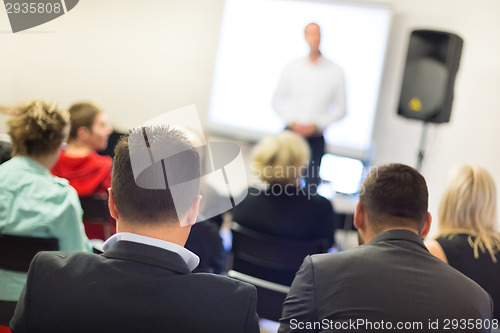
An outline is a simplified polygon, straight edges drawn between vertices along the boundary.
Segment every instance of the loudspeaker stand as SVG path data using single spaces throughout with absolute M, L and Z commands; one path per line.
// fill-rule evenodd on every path
M 421 136 L 420 145 L 419 149 L 417 165 L 416 169 L 419 171 L 421 170 L 422 165 L 425 154 L 425 147 L 427 132 L 429 122 L 425 121 L 423 124 L 423 128 Z

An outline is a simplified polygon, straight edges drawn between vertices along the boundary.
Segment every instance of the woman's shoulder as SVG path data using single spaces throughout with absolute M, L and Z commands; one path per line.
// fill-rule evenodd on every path
M 62 193 L 73 192 L 74 190 L 69 184 L 68 180 L 66 179 L 54 176 L 46 169 L 33 161 L 31 161 L 27 158 L 14 157 L 0 166 L 0 173 L 2 181 L 2 187 L 22 191 L 28 191 L 33 194 L 41 194 L 45 195 L 53 193 L 57 195 Z
M 436 257 L 447 263 L 447 258 L 445 253 L 442 247 L 439 242 L 435 239 L 429 239 L 425 241 L 425 245 L 429 252 Z
M 78 194 L 74 188 L 70 185 L 68 180 L 66 179 L 55 176 L 51 176 L 49 177 L 45 177 L 34 183 L 33 186 L 37 188 L 30 191 L 33 199 L 40 201 L 47 205 L 53 204 L 59 206 L 63 206 L 68 205 L 73 206 L 79 202 Z M 35 194 L 39 192 L 39 195 Z
M 456 247 L 466 245 L 470 247 L 468 238 L 474 239 L 474 236 L 463 233 L 456 233 L 458 234 L 439 235 L 435 240 L 440 246 L 444 248 L 449 247 Z

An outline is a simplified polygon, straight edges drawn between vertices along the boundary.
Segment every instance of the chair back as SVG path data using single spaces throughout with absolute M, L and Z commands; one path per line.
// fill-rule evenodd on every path
M 80 200 L 83 211 L 83 220 L 88 220 L 94 222 L 105 223 L 109 223 L 111 217 L 108 206 L 108 198 L 101 196 L 81 196 Z
M 59 241 L 55 238 L 40 238 L 23 236 L 5 235 L 0 235 L 0 268 L 13 271 L 22 272 L 27 272 L 34 256 L 41 251 L 55 251 L 59 250 Z
M 41 238 L 0 234 L 0 268 L 7 270 L 19 272 L 28 272 L 33 257 L 40 251 L 55 251 L 59 249 L 59 241 L 55 238 Z M 0 301 L 0 325 L 4 326 L 8 326 L 11 318 L 12 318 L 17 302 L 13 301 Z
M 290 287 L 260 279 L 255 277 L 232 270 L 228 270 L 228 276 L 232 278 L 252 284 L 256 287 L 258 296 L 256 309 L 260 318 L 265 318 L 274 321 L 279 321 L 282 312 L 283 304 L 289 291 Z
M 252 284 L 256 287 L 258 295 L 257 302 L 257 312 L 261 318 L 278 321 L 281 315 L 283 303 L 292 282 L 305 257 L 310 254 L 327 252 L 329 243 L 328 239 L 298 240 L 272 236 L 251 230 L 242 226 L 236 222 L 232 222 L 231 229 L 233 236 L 232 251 L 232 269 L 228 272 L 229 276 Z
M 232 222 L 231 229 L 233 235 L 232 254 L 232 269 L 239 272 L 265 280 L 283 285 L 290 286 L 305 257 L 311 254 L 324 253 L 328 250 L 329 244 L 327 238 L 321 239 L 301 240 L 272 236 L 251 230 L 242 226 L 236 222 Z
M 112 235 L 110 221 L 113 221 L 109 211 L 108 202 L 108 198 L 101 196 L 82 196 L 80 200 L 83 211 L 83 218 L 84 224 L 89 223 L 95 223 L 102 226 L 103 230 L 104 239 L 108 239 Z

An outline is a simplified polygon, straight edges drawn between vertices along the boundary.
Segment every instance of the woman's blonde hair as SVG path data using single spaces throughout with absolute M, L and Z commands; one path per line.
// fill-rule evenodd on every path
M 497 200 L 495 183 L 489 172 L 482 168 L 477 166 L 464 165 L 457 170 L 452 176 L 441 200 L 438 212 L 439 227 L 438 236 L 451 238 L 458 234 L 469 234 L 469 243 L 473 249 L 475 258 L 479 258 L 479 249 L 483 254 L 488 251 L 493 261 L 496 262 L 495 254 L 500 248 L 500 234 L 494 230 L 497 217 Z
M 299 135 L 291 131 L 286 130 L 280 134 L 264 138 L 254 149 L 253 154 L 253 169 L 257 172 L 260 179 L 272 184 L 276 183 L 283 184 L 287 184 L 292 183 L 301 177 L 310 157 L 310 149 L 306 141 Z
M 8 132 L 12 140 L 12 156 L 19 155 L 33 156 L 36 157 L 52 153 L 58 149 L 67 134 L 69 123 L 69 115 L 65 112 L 59 111 L 54 104 L 45 102 L 40 100 L 31 100 L 20 105 L 14 110 L 12 115 L 7 122 Z

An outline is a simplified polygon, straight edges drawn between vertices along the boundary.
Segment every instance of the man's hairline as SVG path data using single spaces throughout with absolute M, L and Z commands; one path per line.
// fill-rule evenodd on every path
M 408 225 L 402 224 L 400 222 L 393 225 L 389 225 L 386 223 L 381 222 L 386 220 L 403 220 L 410 221 L 415 223 L 415 229 L 411 228 L 420 234 L 423 229 L 425 222 L 426 217 L 429 212 L 427 211 L 422 221 L 407 217 L 401 217 L 386 213 L 378 214 L 378 216 L 374 218 L 375 213 L 360 202 L 359 203 L 364 210 L 365 210 L 366 218 L 370 225 L 372 229 L 382 229 L 377 234 L 382 232 L 386 230 L 395 229 L 401 228 L 408 229 Z
M 178 218 L 174 220 L 170 220 L 160 219 L 152 221 L 141 218 L 140 221 L 132 220 L 123 217 L 122 213 L 118 210 L 118 205 L 116 205 L 116 196 L 114 195 L 113 188 L 111 187 L 109 188 L 113 195 L 116 209 L 118 212 L 120 217 L 119 219 L 121 223 L 123 223 L 136 226 L 137 225 L 145 225 L 158 226 L 162 225 L 164 226 L 166 225 L 173 226 L 176 224 L 180 226 L 180 221 L 183 220 Z

